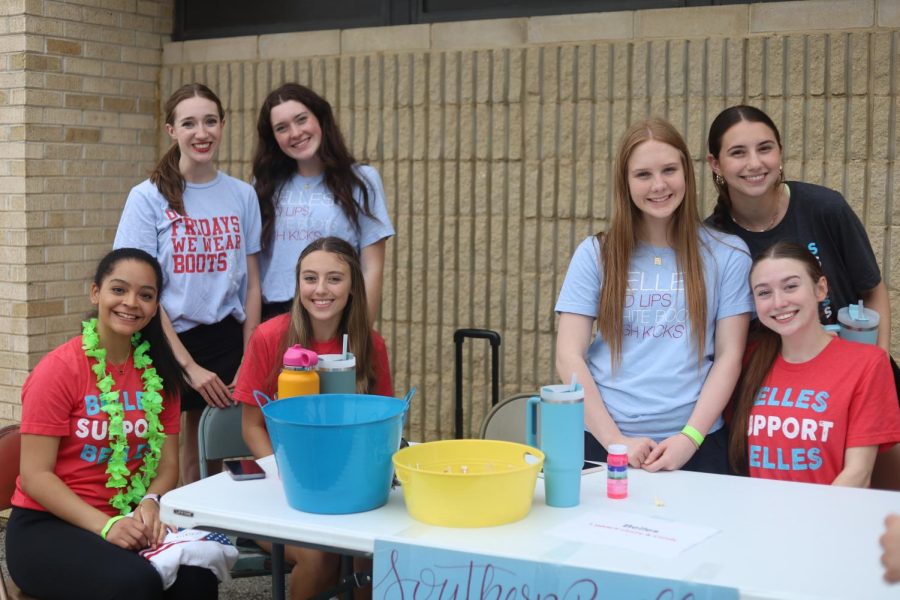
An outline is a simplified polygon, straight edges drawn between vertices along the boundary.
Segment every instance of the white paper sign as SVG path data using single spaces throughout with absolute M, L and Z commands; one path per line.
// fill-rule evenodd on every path
M 640 514 L 609 510 L 598 510 L 588 515 L 583 515 L 569 521 L 549 531 L 550 535 L 581 543 L 617 547 L 669 558 L 676 556 L 683 551 L 717 533 L 717 529 L 706 526 L 700 526 L 645 516 Z

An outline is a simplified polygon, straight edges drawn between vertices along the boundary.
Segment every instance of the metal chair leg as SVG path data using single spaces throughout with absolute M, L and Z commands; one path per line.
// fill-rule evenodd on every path
M 273 600 L 285 600 L 285 586 L 284 582 L 285 572 L 285 565 L 284 544 L 272 543 L 272 592 Z

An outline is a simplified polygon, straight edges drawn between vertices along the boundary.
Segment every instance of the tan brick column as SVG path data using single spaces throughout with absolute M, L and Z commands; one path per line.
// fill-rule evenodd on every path
M 69 0 L 62 2 L 35 0 L 0 0 L 0 424 L 20 420 L 19 392 L 27 372 L 49 350 L 78 331 L 80 318 L 88 309 L 88 282 L 97 259 L 110 249 L 118 218 L 129 188 L 147 176 L 157 156 L 158 79 L 162 44 L 170 34 L 173 0 Z

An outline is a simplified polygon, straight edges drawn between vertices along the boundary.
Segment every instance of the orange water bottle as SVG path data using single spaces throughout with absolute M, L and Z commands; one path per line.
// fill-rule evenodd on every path
M 286 350 L 283 360 L 283 368 L 278 378 L 277 385 L 279 399 L 302 395 L 319 394 L 319 376 L 315 370 L 318 360 L 317 354 L 313 351 L 306 349 L 299 345 L 294 345 Z

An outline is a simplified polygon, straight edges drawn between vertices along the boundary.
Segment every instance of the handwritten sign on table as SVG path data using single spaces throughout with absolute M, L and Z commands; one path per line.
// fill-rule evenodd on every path
M 568 521 L 548 532 L 548 534 L 575 542 L 613 546 L 669 558 L 673 558 L 688 548 L 708 538 L 719 531 L 715 528 L 644 516 L 640 514 L 613 510 L 596 510 Z
M 373 600 L 633 600 L 737 600 L 739 596 L 737 589 L 672 580 L 572 567 L 562 565 L 468 553 L 407 544 L 376 540 L 374 557 Z

